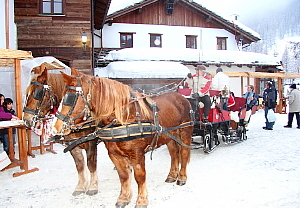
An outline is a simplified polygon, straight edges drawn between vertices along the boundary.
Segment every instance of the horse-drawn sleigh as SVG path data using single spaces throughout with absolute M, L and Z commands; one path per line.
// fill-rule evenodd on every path
M 64 80 L 65 92 L 57 95 L 57 102 L 61 101 L 53 123 L 54 134 L 65 136 L 77 131 L 83 126 L 91 121 L 96 121 L 96 126 L 91 133 L 84 130 L 84 136 L 78 139 L 73 139 L 66 150 L 70 150 L 76 164 L 79 175 L 79 182 L 74 194 L 83 193 L 87 182 L 81 169 L 82 163 L 79 148 L 87 149 L 88 160 L 94 165 L 90 167 L 92 181 L 89 190 L 94 195 L 97 191 L 97 179 L 95 167 L 96 157 L 96 144 L 101 141 L 105 143 L 110 158 L 116 167 L 121 184 L 121 190 L 115 207 L 124 207 L 130 202 L 132 195 L 130 181 L 130 177 L 132 169 L 138 186 L 138 196 L 135 207 L 148 207 L 146 184 L 145 153 L 166 144 L 171 157 L 171 166 L 166 182 L 177 182 L 177 185 L 185 185 L 187 178 L 186 168 L 190 158 L 190 150 L 202 147 L 208 153 L 218 146 L 221 138 L 226 144 L 246 140 L 245 118 L 246 112 L 245 103 L 237 108 L 239 117 L 237 127 L 233 128 L 230 122 L 230 110 L 222 108 L 227 100 L 219 94 L 215 96 L 214 106 L 211 111 L 208 123 L 204 123 L 200 120 L 195 120 L 189 101 L 177 92 L 172 92 L 152 97 L 134 91 L 128 86 L 113 80 L 76 73 L 70 76 L 63 73 L 59 81 Z M 41 90 L 47 83 L 47 73 L 43 71 L 42 75 L 37 75 L 31 83 L 28 90 L 24 118 L 27 124 L 31 126 L 36 114 L 41 114 L 40 109 L 51 99 L 51 93 Z M 200 141 L 193 141 L 192 136 L 202 136 Z M 35 109 L 34 106 L 39 106 L 39 109 L 26 111 L 26 109 Z M 75 159 L 77 154 L 80 159 Z

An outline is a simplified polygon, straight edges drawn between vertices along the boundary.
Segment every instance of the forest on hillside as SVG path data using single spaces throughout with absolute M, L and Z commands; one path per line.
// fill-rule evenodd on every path
M 254 52 L 266 54 L 276 56 L 280 58 L 283 64 L 283 70 L 290 73 L 300 73 L 300 0 L 292 0 L 290 1 L 286 1 L 286 3 L 283 7 L 277 8 L 273 10 L 263 10 L 266 12 L 257 14 L 253 13 L 252 17 L 248 17 L 242 22 L 247 26 L 257 32 L 261 35 L 261 40 L 256 43 L 253 43 L 248 47 L 243 50 Z

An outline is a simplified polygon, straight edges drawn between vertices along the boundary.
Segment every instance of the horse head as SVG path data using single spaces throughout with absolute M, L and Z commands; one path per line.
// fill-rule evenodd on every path
M 45 118 L 45 115 L 52 111 L 58 107 L 63 95 L 63 91 L 65 88 L 65 84 L 61 75 L 62 74 L 56 74 L 50 73 L 44 68 L 42 68 L 40 74 L 35 74 L 32 78 L 30 84 L 27 88 L 26 93 L 26 101 L 23 110 L 23 119 L 27 127 L 33 127 L 38 126 L 43 118 Z M 72 67 L 71 74 L 74 74 L 75 76 L 79 76 L 82 74 Z
M 61 73 L 64 81 L 66 85 L 66 89 L 61 103 L 56 114 L 56 118 L 54 118 L 52 129 L 54 134 L 61 135 L 65 135 L 70 134 L 71 130 L 76 129 L 76 125 L 85 121 L 90 117 L 90 105 L 88 100 L 89 95 L 88 94 L 90 89 L 85 83 L 83 87 L 81 83 L 87 82 L 83 80 L 86 76 L 82 74 L 76 74 L 81 76 L 72 75 L 70 76 L 62 72 Z
M 27 127 L 33 127 L 39 125 L 40 119 L 45 117 L 45 116 L 49 111 L 56 104 L 57 100 L 53 93 L 52 94 L 51 87 L 47 84 L 48 80 L 48 74 L 46 69 L 39 74 L 33 76 L 31 80 L 30 84 L 27 88 L 26 93 L 26 99 L 25 104 L 23 110 L 23 119 Z
M 69 133 L 71 129 L 76 129 L 83 122 L 84 122 L 93 114 L 97 119 L 96 123 L 100 121 L 105 125 L 115 119 L 121 124 L 127 123 L 131 119 L 136 117 L 129 115 L 130 109 L 134 107 L 131 101 L 132 97 L 130 96 L 137 93 L 132 93 L 132 89 L 128 86 L 116 81 L 100 77 L 96 77 L 82 74 L 80 77 L 66 75 L 62 71 L 62 75 L 65 82 L 67 90 L 61 103 L 53 123 L 53 133 L 64 135 Z M 146 107 L 143 107 L 142 111 L 146 111 Z M 142 102 L 141 98 L 138 102 Z

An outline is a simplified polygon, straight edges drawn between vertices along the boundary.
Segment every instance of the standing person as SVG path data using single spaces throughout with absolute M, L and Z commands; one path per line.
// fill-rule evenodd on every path
M 292 124 L 294 115 L 296 115 L 297 124 L 297 128 L 300 129 L 300 118 L 299 114 L 300 110 L 300 91 L 296 88 L 296 84 L 292 84 L 290 87 L 290 91 L 291 90 L 288 96 L 289 111 L 288 116 L 288 124 L 285 126 L 283 127 L 288 128 L 292 128 Z
M 0 111 L 0 120 L 9 120 L 14 119 L 19 120 L 19 118 L 13 114 L 15 114 L 15 112 L 12 108 L 13 101 L 9 98 L 6 98 L 3 100 L 3 102 L 1 97 L 5 98 L 4 97 L 1 93 L 0 96 L 1 100 Z M 7 129 L 1 129 L 0 131 L 0 135 L 2 135 L 3 148 L 5 152 L 6 150 L 7 155 L 9 155 L 9 149 L 8 138 L 8 134 Z
M 263 96 L 263 100 L 265 111 L 266 126 L 264 127 L 263 128 L 263 129 L 268 130 L 273 130 L 273 127 L 275 123 L 275 121 L 268 121 L 268 113 L 269 109 L 273 110 L 274 111 L 275 106 L 276 108 L 277 98 L 277 91 L 274 85 L 270 80 L 269 82 L 267 82 L 265 90 L 264 88 Z
M 196 119 L 199 119 L 199 101 L 203 103 L 204 105 L 204 110 L 203 115 L 202 117 L 204 122 L 208 122 L 208 117 L 211 105 L 211 103 L 209 95 L 209 90 L 211 86 L 211 76 L 210 74 L 206 72 L 206 68 L 202 65 L 198 65 L 195 70 L 197 72 L 192 77 L 193 82 L 189 83 L 188 82 L 189 86 L 187 87 L 192 88 L 192 98 L 194 98 L 196 102 L 191 102 L 194 112 L 195 110 Z
M 229 89 L 230 84 L 230 80 L 229 76 L 224 73 L 222 68 L 217 68 L 216 71 L 216 75 L 213 77 L 212 82 L 211 89 L 214 90 L 221 91 L 227 88 L 228 91 Z
M 253 106 L 257 104 L 257 100 L 255 96 L 254 87 L 253 85 L 249 85 L 247 88 L 247 92 L 241 97 L 246 98 L 247 110 L 248 110 L 252 109 Z

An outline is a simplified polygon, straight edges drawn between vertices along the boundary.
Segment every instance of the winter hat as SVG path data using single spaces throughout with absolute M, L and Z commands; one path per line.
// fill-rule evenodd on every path
M 195 70 L 201 70 L 205 71 L 206 69 L 204 66 L 200 65 L 198 65 Z
M 216 71 L 216 73 L 221 72 L 223 72 L 222 68 L 217 68 Z
M 293 84 L 289 86 L 291 87 L 289 88 L 296 89 L 296 84 Z

